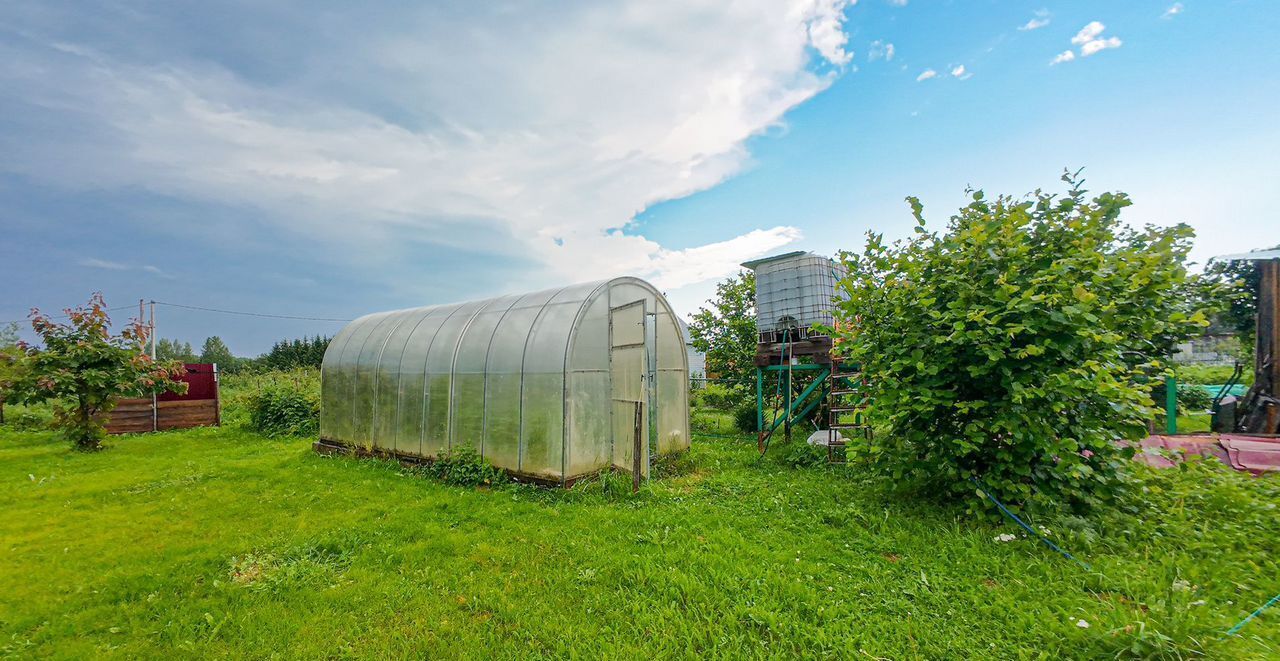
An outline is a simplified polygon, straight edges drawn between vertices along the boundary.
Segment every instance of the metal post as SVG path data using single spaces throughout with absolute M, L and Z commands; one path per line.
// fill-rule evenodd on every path
M 1174 377 L 1170 376 L 1165 380 L 1166 396 L 1166 400 L 1165 404 L 1166 412 L 1166 430 L 1168 434 L 1172 435 L 1177 433 L 1177 396 L 1176 381 Z
M 757 433 L 763 430 L 764 423 L 763 420 L 763 379 L 764 372 L 758 365 L 756 368 L 756 403 L 757 421 L 756 429 Z
M 637 493 L 640 487 L 641 481 L 642 426 L 643 414 L 643 407 L 641 402 L 637 401 L 635 404 L 634 423 L 633 462 L 633 493 Z

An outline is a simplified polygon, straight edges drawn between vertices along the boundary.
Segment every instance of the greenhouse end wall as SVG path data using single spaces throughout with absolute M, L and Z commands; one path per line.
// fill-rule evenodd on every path
M 636 278 L 620 278 L 512 296 L 367 315 L 347 325 L 331 342 L 322 367 L 321 442 L 431 459 L 466 445 L 498 467 L 520 475 L 561 483 L 612 465 L 628 469 L 634 465 L 635 409 L 640 409 L 641 471 L 646 474 L 651 456 L 689 448 L 687 351 L 677 320 L 665 298 L 649 284 Z

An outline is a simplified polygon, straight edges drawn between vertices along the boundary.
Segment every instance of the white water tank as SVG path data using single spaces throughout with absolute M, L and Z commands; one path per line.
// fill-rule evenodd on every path
M 804 251 L 797 251 L 750 261 L 741 265 L 755 271 L 757 327 L 762 342 L 774 342 L 786 330 L 791 339 L 802 339 L 813 335 L 811 328 L 814 324 L 833 325 L 833 299 L 837 296 L 836 281 L 845 275 L 843 267 L 832 259 Z

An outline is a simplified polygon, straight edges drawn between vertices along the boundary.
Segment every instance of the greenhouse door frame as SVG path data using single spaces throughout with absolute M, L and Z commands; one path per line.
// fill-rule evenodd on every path
M 637 419 L 640 426 L 641 449 L 640 473 L 645 479 L 649 476 L 654 433 L 656 340 L 655 314 L 648 311 L 646 299 L 641 299 L 609 308 L 609 350 L 611 395 L 611 432 L 613 439 L 613 464 L 634 473 L 635 460 L 634 449 Z M 638 416 L 636 412 L 637 405 L 640 409 Z

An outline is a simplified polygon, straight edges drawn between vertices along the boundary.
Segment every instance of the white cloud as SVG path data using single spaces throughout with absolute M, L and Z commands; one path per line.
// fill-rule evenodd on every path
M 1101 22 L 1093 21 L 1082 28 L 1071 40 L 1072 44 L 1080 46 L 1080 56 L 1085 57 L 1093 55 L 1103 50 L 1119 48 L 1124 43 L 1117 37 L 1101 37 L 1106 28 Z M 1072 61 L 1075 57 L 1070 50 L 1055 57 L 1051 64 Z
M 932 69 L 926 69 L 918 75 L 916 79 L 918 82 L 930 79 L 935 77 L 938 75 L 936 71 Z
M 1105 29 L 1105 25 L 1097 21 L 1092 21 L 1083 28 L 1071 39 L 1071 43 L 1075 45 L 1082 45 L 1097 38 Z
M 1081 48 L 1081 55 L 1087 57 L 1106 49 L 1113 49 L 1121 47 L 1123 43 L 1119 38 L 1113 36 L 1108 38 L 1096 39 L 1085 43 Z
M 94 258 L 86 258 L 79 261 L 78 265 L 91 268 L 95 268 L 107 270 L 127 270 L 131 267 L 122 263 Z
M 361 11 L 325 17 L 321 36 L 298 41 L 286 75 L 248 76 L 198 55 L 134 59 L 91 45 L 33 50 L 27 40 L 0 42 L 0 62 L 21 63 L 0 67 L 0 99 L 35 112 L 75 119 L 76 132 L 32 120 L 24 137 L 0 133 L 0 169 L 54 185 L 83 189 L 145 190 L 169 196 L 246 206 L 285 230 L 332 243 L 338 256 L 356 255 L 381 264 L 409 238 L 465 247 L 496 247 L 539 263 L 541 282 L 566 282 L 630 272 L 673 288 L 731 272 L 737 263 L 797 240 L 799 231 L 787 226 L 756 229 L 731 239 L 677 251 L 623 230 L 642 209 L 715 186 L 750 165 L 747 140 L 781 124 L 786 112 L 826 89 L 837 74 L 816 72 L 810 48 L 826 70 L 850 63 L 843 14 L 853 0 L 751 0 L 726 6 L 714 0 L 619 0 L 610 8 L 591 3 L 554 11 L 486 8 L 468 17 L 426 6 L 381 25 Z M 184 42 L 156 35 L 150 49 Z
M 951 69 L 950 74 L 951 75 L 958 78 L 964 76 L 966 70 L 964 65 L 959 65 Z
M 908 4 L 908 0 L 890 0 L 890 4 L 896 6 L 905 6 Z
M 1050 24 L 1050 12 L 1046 9 L 1041 9 L 1034 12 L 1034 17 L 1017 29 L 1023 31 L 1029 31 L 1039 29 L 1045 27 Z
M 895 55 L 895 46 L 891 43 L 886 43 L 878 40 L 872 42 L 868 52 L 868 60 L 873 61 L 883 58 L 886 61 L 892 61 Z
M 843 27 L 845 9 L 855 4 L 857 0 L 812 0 L 800 5 L 806 13 L 805 20 L 808 31 L 810 44 L 828 61 L 836 65 L 847 65 L 853 59 L 853 53 L 845 50 L 848 39 Z
M 1162 18 L 1168 19 L 1182 13 L 1184 9 L 1184 5 L 1180 2 L 1176 2 L 1163 13 Z
M 146 272 L 163 278 L 170 279 L 174 277 L 153 265 L 131 264 L 93 258 L 85 258 L 78 261 L 77 264 L 84 267 L 91 268 L 116 271 L 132 271 L 136 270 Z

